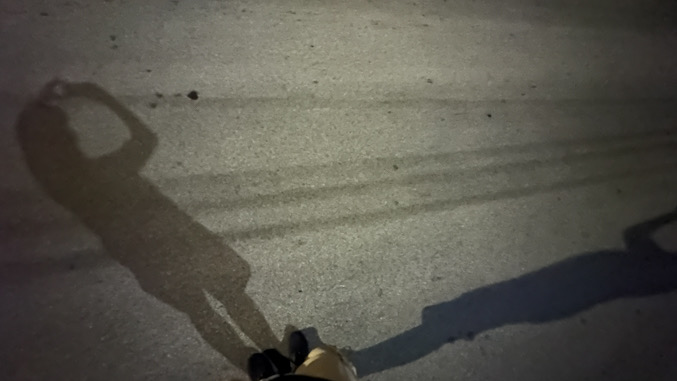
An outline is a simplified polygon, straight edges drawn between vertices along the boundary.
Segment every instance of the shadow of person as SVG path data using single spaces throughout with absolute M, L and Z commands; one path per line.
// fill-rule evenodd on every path
M 244 291 L 251 272 L 248 264 L 217 236 L 192 219 L 139 173 L 156 146 L 157 138 L 139 119 L 110 95 L 96 85 L 85 83 L 71 84 L 53 81 L 46 86 L 38 100 L 28 104 L 20 114 L 15 128 L 29 168 L 41 186 L 53 199 L 75 215 L 81 222 L 98 236 L 109 255 L 132 272 L 144 291 L 187 315 L 201 336 L 214 348 L 239 367 L 244 368 L 247 357 L 255 351 L 247 347 L 234 329 L 210 306 L 206 293 L 222 303 L 235 323 L 260 349 L 277 345 L 278 341 L 256 304 Z M 97 158 L 87 158 L 78 147 L 77 136 L 69 127 L 66 113 L 54 103 L 61 97 L 83 97 L 106 106 L 120 118 L 130 131 L 131 137 L 118 151 Z
M 420 325 L 375 345 L 355 352 L 350 356 L 361 376 L 363 376 L 410 363 L 436 350 L 445 344 L 461 339 L 471 339 L 481 332 L 507 325 L 523 323 L 545 323 L 569 317 L 599 304 L 617 299 L 649 296 L 666 293 L 677 290 L 677 254 L 663 250 L 649 237 L 657 228 L 677 220 L 677 210 L 627 229 L 624 234 L 627 251 L 600 251 L 573 257 L 516 278 L 483 287 L 467 292 L 452 300 L 423 308 Z

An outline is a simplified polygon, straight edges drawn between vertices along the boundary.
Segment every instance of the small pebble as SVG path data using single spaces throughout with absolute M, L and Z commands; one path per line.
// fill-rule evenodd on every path
M 429 78 L 428 80 L 427 78 L 427 83 L 432 84 L 433 82 L 433 80 Z
M 187 97 L 192 100 L 197 100 L 198 98 L 198 92 L 194 90 L 187 94 Z
M 109 37 L 111 41 L 115 41 L 116 39 L 116 35 L 110 35 Z
M 163 94 L 159 92 L 155 92 L 155 96 L 159 99 L 159 98 L 163 98 Z
M 396 165 L 393 165 L 393 169 L 396 170 L 400 169 L 399 168 L 398 165 L 394 164 Z
M 490 118 L 492 117 L 492 114 L 491 113 L 487 113 L 487 117 Z
M 158 105 L 158 104 L 154 102 L 150 102 L 152 103 L 149 103 L 149 107 L 152 109 L 155 109 Z

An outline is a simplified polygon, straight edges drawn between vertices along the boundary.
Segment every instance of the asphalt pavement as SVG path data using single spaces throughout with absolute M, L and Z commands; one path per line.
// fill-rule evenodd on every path
M 291 327 L 316 329 L 324 342 L 348 349 L 364 380 L 677 380 L 677 147 L 677 9 L 671 2 L 490 0 L 388 1 L 70 1 L 6 0 L 0 6 L 0 361 L 1 380 L 247 380 L 241 365 L 254 348 L 276 346 Z M 55 77 L 66 81 L 46 104 L 33 101 Z

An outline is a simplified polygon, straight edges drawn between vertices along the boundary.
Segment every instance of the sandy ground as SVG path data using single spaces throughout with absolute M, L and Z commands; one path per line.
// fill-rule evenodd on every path
M 359 371 L 368 380 L 677 380 L 677 267 L 673 257 L 657 255 L 647 263 L 587 265 L 581 254 L 602 258 L 611 250 L 622 256 L 625 229 L 677 208 L 677 11 L 659 2 L 609 1 L 300 1 L 29 1 L 5 0 L 0 11 L 0 379 L 244 380 L 239 357 L 269 332 L 280 338 L 288 325 L 316 328 L 325 342 L 354 349 Z M 92 100 L 92 92 L 57 102 L 53 109 L 31 108 L 29 100 L 54 77 L 96 84 L 112 97 L 109 103 Z M 95 160 L 116 153 L 134 133 L 115 110 L 138 117 L 136 128 L 157 144 L 144 145 L 139 162 Z M 82 156 L 68 158 L 68 143 L 46 132 L 25 133 L 37 123 L 55 131 L 75 130 Z M 677 225 L 655 231 L 662 250 L 677 251 Z M 52 110 L 70 118 L 61 126 Z M 630 254 L 664 253 L 639 249 Z M 406 344 L 397 339 L 410 331 Z

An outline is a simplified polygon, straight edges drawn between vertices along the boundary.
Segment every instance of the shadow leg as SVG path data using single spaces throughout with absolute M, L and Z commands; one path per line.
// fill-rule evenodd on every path
M 239 336 L 236 330 L 232 327 L 215 311 L 205 302 L 203 308 L 198 312 L 189 314 L 192 323 L 205 341 L 224 356 L 232 363 L 241 369 L 246 370 L 247 360 L 257 349 L 246 346 Z
M 272 348 L 276 348 L 280 345 L 280 341 L 274 333 L 268 323 L 266 319 L 253 300 L 246 294 L 246 293 L 242 292 L 237 295 L 233 295 L 224 299 L 226 308 L 230 316 L 245 334 L 261 349 Z

